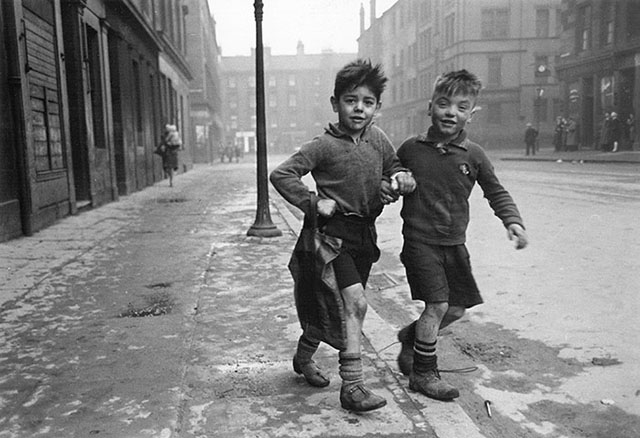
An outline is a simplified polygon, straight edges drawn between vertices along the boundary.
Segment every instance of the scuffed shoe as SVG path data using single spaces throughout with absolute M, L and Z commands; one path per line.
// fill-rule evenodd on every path
M 437 369 L 423 374 L 411 373 L 409 381 L 409 388 L 414 391 L 419 392 L 433 399 L 447 401 L 459 397 L 459 390 L 442 380 Z
M 383 407 L 387 404 L 386 400 L 382 397 L 375 394 L 370 391 L 362 384 L 358 384 L 350 387 L 343 386 L 341 389 L 340 398 L 341 406 L 347 410 L 357 412 L 365 412 L 377 409 Z
M 398 356 L 397 361 L 399 369 L 403 375 L 408 376 L 410 375 L 413 368 L 414 356 L 415 327 L 416 323 L 414 322 L 400 330 L 398 333 L 398 339 L 401 344 L 401 350 Z
M 323 374 L 321 369 L 317 366 L 313 360 L 309 362 L 303 364 L 299 362 L 296 355 L 294 355 L 293 360 L 293 367 L 294 371 L 298 374 L 302 374 L 307 382 L 311 385 L 317 387 L 325 387 L 330 384 L 330 380 Z

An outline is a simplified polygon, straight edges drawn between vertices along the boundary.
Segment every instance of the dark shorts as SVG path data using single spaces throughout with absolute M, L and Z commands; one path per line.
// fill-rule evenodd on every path
M 324 233 L 343 239 L 339 256 L 332 262 L 339 290 L 349 286 L 359 283 L 365 287 L 373 264 L 379 259 L 380 252 L 376 245 L 376 232 L 374 224 L 374 220 L 350 218 L 338 215 L 327 220 L 325 224 L 320 224 Z
M 401 255 L 401 260 L 405 267 L 407 278 L 411 291 L 412 299 L 419 300 L 429 303 L 442 302 L 448 302 L 450 306 L 469 308 L 483 302 L 471 269 L 469 254 L 465 245 L 445 246 L 409 243 L 405 242 Z

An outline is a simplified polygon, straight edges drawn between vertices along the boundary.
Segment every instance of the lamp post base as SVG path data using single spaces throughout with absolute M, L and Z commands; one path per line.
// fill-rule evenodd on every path
M 271 224 L 263 224 L 261 225 L 257 224 L 253 224 L 247 232 L 247 236 L 264 237 L 277 237 L 282 235 L 282 233 L 275 225 Z

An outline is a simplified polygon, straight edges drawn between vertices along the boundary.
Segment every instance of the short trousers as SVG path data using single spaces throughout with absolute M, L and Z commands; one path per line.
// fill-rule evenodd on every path
M 469 254 L 465 245 L 446 246 L 410 243 L 405 241 L 401 255 L 401 260 L 404 265 L 413 300 L 420 300 L 427 303 L 446 302 L 451 306 L 468 308 L 484 303 L 472 273 Z
M 342 239 L 342 244 L 339 255 L 332 262 L 338 286 L 341 290 L 349 286 L 359 283 L 365 288 L 373 263 L 379 259 L 380 252 L 376 245 L 376 233 L 374 219 L 352 218 L 337 214 L 327 220 L 321 228 L 324 233 Z

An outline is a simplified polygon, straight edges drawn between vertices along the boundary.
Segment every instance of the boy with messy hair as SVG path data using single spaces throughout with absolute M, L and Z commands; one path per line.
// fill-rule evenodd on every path
M 346 65 L 337 73 L 333 95 L 330 99 L 333 111 L 338 114 L 338 124 L 330 123 L 323 133 L 304 145 L 270 174 L 270 182 L 286 200 L 303 211 L 307 217 L 315 210 L 318 215 L 320 228 L 325 235 L 340 239 L 339 253 L 331 263 L 341 299 L 344 304 L 344 347 L 339 352 L 339 373 L 342 380 L 340 399 L 342 408 L 353 411 L 368 411 L 386 406 L 386 400 L 370 391 L 364 385 L 361 351 L 361 331 L 367 307 L 364 291 L 372 265 L 379 257 L 380 253 L 376 245 L 375 220 L 383 210 L 382 180 L 393 180 L 399 194 L 410 193 L 415 187 L 415 182 L 408 171 L 401 166 L 390 141 L 382 130 L 373 124 L 373 119 L 381 105 L 380 98 L 387 82 L 380 65 L 373 65 L 368 60 L 357 60 Z M 328 378 L 312 359 L 321 341 L 314 331 L 303 328 L 293 360 L 294 371 L 303 375 L 311 386 L 323 387 L 329 384 Z M 316 182 L 317 199 L 300 179 L 309 172 Z
M 436 348 L 438 331 L 462 317 L 466 309 L 483 302 L 472 273 L 465 241 L 469 217 L 469 197 L 476 182 L 480 185 L 490 206 L 507 230 L 509 239 L 515 240 L 515 249 L 526 248 L 528 240 L 520 214 L 512 198 L 496 177 L 492 164 L 481 147 L 467 138 L 465 127 L 472 119 L 482 83 L 475 75 L 465 70 L 448 72 L 437 79 L 428 108 L 432 123 L 427 132 L 407 139 L 398 149 L 397 154 L 403 166 L 411 170 L 417 183 L 417 189 L 404 197 L 402 210 L 404 243 L 401 255 L 413 299 L 425 302 L 425 307 L 419 319 L 401 330 L 398 336 L 403 346 L 397 361 L 401 372 L 409 377 L 409 388 L 434 399 L 449 400 L 459 396 L 459 390 L 441 379 L 438 370 Z M 391 185 L 385 184 L 382 192 L 388 192 Z

